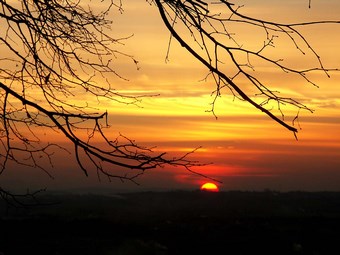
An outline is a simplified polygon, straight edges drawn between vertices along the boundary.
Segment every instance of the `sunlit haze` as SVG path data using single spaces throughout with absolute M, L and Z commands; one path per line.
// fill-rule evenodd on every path
M 130 58 L 118 57 L 115 61 L 116 71 L 127 80 L 108 74 L 115 89 L 128 94 L 137 95 L 148 95 L 137 105 L 126 105 L 103 100 L 99 104 L 95 98 L 91 104 L 101 111 L 108 111 L 111 128 L 105 130 L 114 138 L 120 133 L 134 140 L 139 144 L 151 147 L 156 151 L 165 151 L 171 156 L 180 156 L 197 148 L 199 149 L 188 157 L 193 160 L 199 160 L 203 166 L 193 168 L 200 176 L 181 168 L 164 168 L 147 171 L 137 179 L 138 185 L 118 180 L 108 181 L 103 177 L 100 182 L 95 171 L 89 173 L 89 178 L 82 173 L 72 155 L 65 151 L 55 151 L 54 167 L 48 169 L 54 179 L 38 169 L 31 169 L 10 164 L 10 170 L 4 172 L 1 177 L 3 185 L 9 188 L 46 188 L 50 190 L 88 191 L 90 192 L 115 191 L 174 190 L 196 190 L 204 183 L 210 181 L 201 176 L 207 176 L 220 181 L 219 190 L 261 190 L 268 189 L 285 191 L 290 190 L 339 190 L 340 174 L 340 73 L 331 72 L 329 78 L 321 72 L 313 74 L 319 88 L 305 82 L 279 73 L 265 66 L 257 70 L 272 86 L 286 96 L 296 98 L 313 109 L 314 113 L 300 111 L 297 140 L 294 135 L 245 102 L 236 99 L 231 95 L 226 94 L 217 100 L 215 111 L 217 118 L 210 112 L 212 100 L 211 93 L 215 88 L 212 80 L 204 80 L 207 70 L 191 56 L 173 39 L 170 47 L 169 60 L 165 62 L 170 35 L 165 27 L 155 6 L 151 6 L 145 1 L 130 0 L 123 2 L 124 13 L 113 12 L 112 35 L 118 37 L 130 37 L 118 49 L 138 59 L 138 69 Z M 291 23 L 309 20 L 330 20 L 339 19 L 340 1 L 313 1 L 312 9 L 308 9 L 308 1 L 274 1 L 234 1 L 245 5 L 243 12 L 265 19 Z M 340 25 L 316 25 L 302 29 L 306 36 L 323 60 L 325 66 L 340 68 L 340 52 L 339 47 L 340 33 Z M 300 57 L 283 44 L 278 46 L 276 53 L 295 66 L 302 67 L 311 60 Z M 45 139 L 60 142 L 69 148 L 61 134 L 48 134 Z M 287 109 L 285 118 L 290 119 L 295 116 L 297 110 Z M 74 100 L 84 101 L 85 97 L 78 97 Z M 249 40 L 249 45 L 256 42 Z

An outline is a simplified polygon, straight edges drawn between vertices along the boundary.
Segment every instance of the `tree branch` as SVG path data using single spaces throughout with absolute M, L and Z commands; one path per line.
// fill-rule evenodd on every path
M 239 10 L 242 7 L 225 0 L 220 0 L 211 4 L 205 1 L 197 0 L 152 0 L 156 5 L 163 21 L 173 37 L 193 56 L 208 69 L 208 74 L 205 79 L 212 77 L 216 87 L 212 94 L 214 97 L 211 112 L 216 116 L 214 112 L 216 100 L 222 95 L 222 89 L 226 88 L 234 96 L 249 103 L 285 128 L 293 132 L 295 136 L 298 131 L 294 126 L 294 122 L 299 115 L 301 109 L 312 112 L 314 111 L 296 99 L 282 96 L 259 78 L 252 61 L 261 61 L 276 68 L 285 73 L 296 75 L 312 85 L 318 87 L 307 75 L 308 73 L 322 71 L 329 77 L 329 71 L 340 71 L 336 68 L 325 68 L 320 56 L 297 28 L 303 26 L 307 26 L 319 24 L 338 24 L 340 21 L 321 21 L 286 24 L 254 18 L 241 14 Z M 291 67 L 283 63 L 283 58 L 275 59 L 268 53 L 268 47 L 274 47 L 279 35 L 283 35 L 289 39 L 300 53 L 304 55 L 309 53 L 318 61 L 318 66 L 301 70 Z M 245 46 L 237 38 L 237 34 L 229 32 L 233 24 L 241 24 L 248 26 L 248 31 L 261 28 L 266 36 L 263 45 L 256 49 Z M 284 118 L 284 111 L 281 107 L 289 105 L 297 109 L 297 113 L 291 124 L 288 124 Z M 253 88 L 258 92 L 252 95 L 239 84 L 236 78 L 244 79 Z M 275 102 L 280 115 L 275 114 L 272 108 L 264 108 L 271 102 Z M 212 11 L 211 5 L 218 5 L 218 12 Z M 308 48 L 307 53 L 302 48 Z

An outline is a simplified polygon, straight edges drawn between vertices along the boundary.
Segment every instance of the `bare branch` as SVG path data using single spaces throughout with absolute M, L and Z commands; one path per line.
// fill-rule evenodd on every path
M 339 24 L 339 21 L 322 21 L 287 24 L 263 20 L 244 15 L 240 11 L 242 7 L 225 0 L 216 1 L 210 4 L 206 1 L 190 0 L 153 0 L 157 7 L 164 23 L 174 38 L 191 54 L 208 69 L 208 76 L 212 77 L 216 85 L 216 89 L 212 92 L 213 98 L 211 112 L 215 115 L 215 102 L 223 93 L 224 88 L 238 99 L 246 101 L 278 123 L 295 134 L 298 131 L 293 122 L 289 125 L 284 118 L 283 106 L 291 106 L 296 108 L 298 114 L 301 110 L 314 111 L 294 98 L 281 96 L 279 92 L 270 88 L 270 84 L 267 84 L 258 77 L 257 67 L 251 62 L 262 62 L 273 67 L 282 72 L 298 76 L 308 83 L 317 87 L 316 83 L 309 78 L 308 74 L 312 72 L 322 72 L 329 77 L 329 72 L 340 70 L 333 68 L 326 68 L 317 52 L 298 29 L 299 27 L 320 24 Z M 318 66 L 301 70 L 291 67 L 283 62 L 283 58 L 275 60 L 268 52 L 268 48 L 274 48 L 279 36 L 287 38 L 302 55 L 309 54 L 317 60 Z M 247 47 L 237 39 L 237 34 L 229 32 L 234 24 L 242 24 L 248 27 L 248 31 L 259 29 L 263 30 L 265 36 L 263 44 L 257 49 Z M 237 79 L 245 79 L 257 92 L 252 95 L 238 84 Z M 275 114 L 272 102 L 276 103 L 279 115 Z M 266 108 L 267 104 L 271 106 Z
M 56 143 L 43 141 L 38 131 L 42 130 L 60 135 L 68 140 L 74 147 L 74 156 L 81 170 L 87 175 L 93 171 L 110 179 L 115 178 L 136 182 L 135 179 L 149 169 L 168 166 L 181 167 L 188 170 L 195 166 L 200 166 L 198 162 L 187 159 L 190 153 L 176 158 L 169 156 L 165 153 L 156 153 L 151 149 L 139 145 L 121 134 L 113 141 L 103 130 L 108 128 L 107 112 L 97 112 L 81 97 L 90 96 L 96 100 L 106 99 L 125 104 L 138 104 L 145 95 L 125 95 L 115 90 L 106 76 L 113 74 L 120 79 L 127 80 L 115 71 L 114 60 L 119 57 L 128 58 L 138 68 L 138 62 L 134 57 L 115 49 L 130 37 L 114 38 L 109 35 L 111 23 L 107 18 L 113 7 L 120 12 L 123 11 L 121 2 L 116 3 L 111 0 L 98 1 L 106 6 L 104 10 L 95 11 L 90 8 L 90 1 L 81 1 L 35 0 L 11 2 L 0 0 L 0 19 L 2 23 L 0 34 L 0 50 L 7 53 L 0 58 L 0 112 L 1 116 L 0 131 L 0 174 L 6 169 L 9 161 L 22 165 L 41 169 L 53 179 L 46 165 L 46 161 L 53 168 L 53 156 L 56 149 L 70 152 Z M 4 190 L 0 190 L 3 197 L 10 196 Z M 15 201 L 15 196 L 10 198 Z
M 46 190 L 38 190 L 34 192 L 27 191 L 26 193 L 20 194 L 15 194 L 0 187 L 0 198 L 4 201 L 6 202 L 7 206 L 16 207 L 29 207 L 42 205 L 42 203 L 38 200 L 37 195 Z

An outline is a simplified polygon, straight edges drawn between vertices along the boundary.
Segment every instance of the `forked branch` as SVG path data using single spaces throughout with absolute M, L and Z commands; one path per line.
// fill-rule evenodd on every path
M 340 23 L 339 21 L 322 21 L 287 24 L 263 20 L 244 15 L 240 12 L 241 6 L 236 6 L 232 2 L 221 0 L 210 3 L 200 0 L 152 0 L 156 5 L 163 21 L 173 37 L 192 55 L 202 64 L 207 67 L 209 73 L 206 77 L 211 76 L 216 84 L 216 88 L 213 92 L 214 97 L 211 111 L 214 113 L 216 99 L 224 94 L 223 89 L 227 89 L 233 96 L 246 101 L 278 123 L 295 134 L 299 131 L 293 124 L 301 110 L 313 111 L 308 107 L 294 98 L 281 96 L 279 92 L 270 88 L 270 84 L 266 84 L 260 77 L 253 62 L 262 62 L 275 68 L 280 71 L 300 77 L 308 83 L 317 86 L 307 75 L 312 72 L 324 72 L 329 78 L 329 72 L 339 70 L 326 68 L 317 52 L 298 29 L 299 27 L 320 24 Z M 268 54 L 268 49 L 274 47 L 279 36 L 285 37 L 293 43 L 295 49 L 303 55 L 309 54 L 317 60 L 317 66 L 300 70 L 285 64 L 282 59 L 275 59 Z M 263 45 L 257 48 L 246 46 L 238 40 L 237 33 L 229 32 L 234 24 L 241 24 L 247 27 L 248 31 L 259 29 L 263 31 L 265 36 Z M 298 109 L 292 124 L 288 124 L 284 117 L 283 106 L 289 106 Z M 251 94 L 240 85 L 237 79 L 244 79 L 257 93 Z M 272 108 L 275 104 L 279 114 L 275 114 Z
M 114 61 L 117 57 L 123 57 L 131 60 L 132 65 L 138 68 L 138 61 L 132 56 L 118 50 L 116 46 L 122 45 L 129 36 L 121 38 L 113 38 L 109 32 L 112 21 L 107 18 L 113 9 L 122 12 L 121 2 L 110 0 L 99 0 L 101 6 L 106 8 L 93 10 L 90 6 L 96 3 L 92 1 L 24 0 L 11 2 L 0 0 L 0 19 L 2 26 L 0 32 L 0 51 L 7 54 L 0 56 L 0 175 L 11 161 L 21 165 L 42 169 L 51 177 L 46 164 L 53 166 L 52 158 L 56 149 L 63 149 L 58 142 L 45 142 L 40 133 L 43 129 L 47 133 L 58 134 L 72 144 L 76 161 L 86 175 L 91 171 L 97 172 L 98 176 L 105 176 L 110 180 L 116 178 L 135 182 L 135 178 L 149 169 L 168 166 L 179 167 L 190 170 L 192 166 L 201 165 L 197 162 L 189 160 L 189 153 L 178 157 L 172 157 L 165 153 L 158 153 L 149 148 L 138 145 L 133 140 L 121 135 L 113 139 L 104 132 L 109 126 L 107 119 L 108 112 L 98 112 L 91 102 L 99 103 L 102 99 L 124 104 L 138 104 L 145 95 L 124 94 L 115 90 L 108 76 L 114 76 L 119 79 L 127 80 L 116 71 Z

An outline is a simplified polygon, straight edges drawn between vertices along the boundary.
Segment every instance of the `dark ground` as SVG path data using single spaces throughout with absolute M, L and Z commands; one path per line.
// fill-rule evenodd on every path
M 224 192 L 216 193 L 176 191 L 172 192 L 153 192 L 124 194 L 113 196 L 85 195 L 42 195 L 40 202 L 61 202 L 55 205 L 26 208 L 10 208 L 7 213 L 4 205 L 0 205 L 0 254 L 8 255 L 15 254 L 119 254 L 235 254 L 314 254 L 340 254 L 340 193 L 323 192 L 317 193 L 295 192 L 284 193 L 270 192 Z

